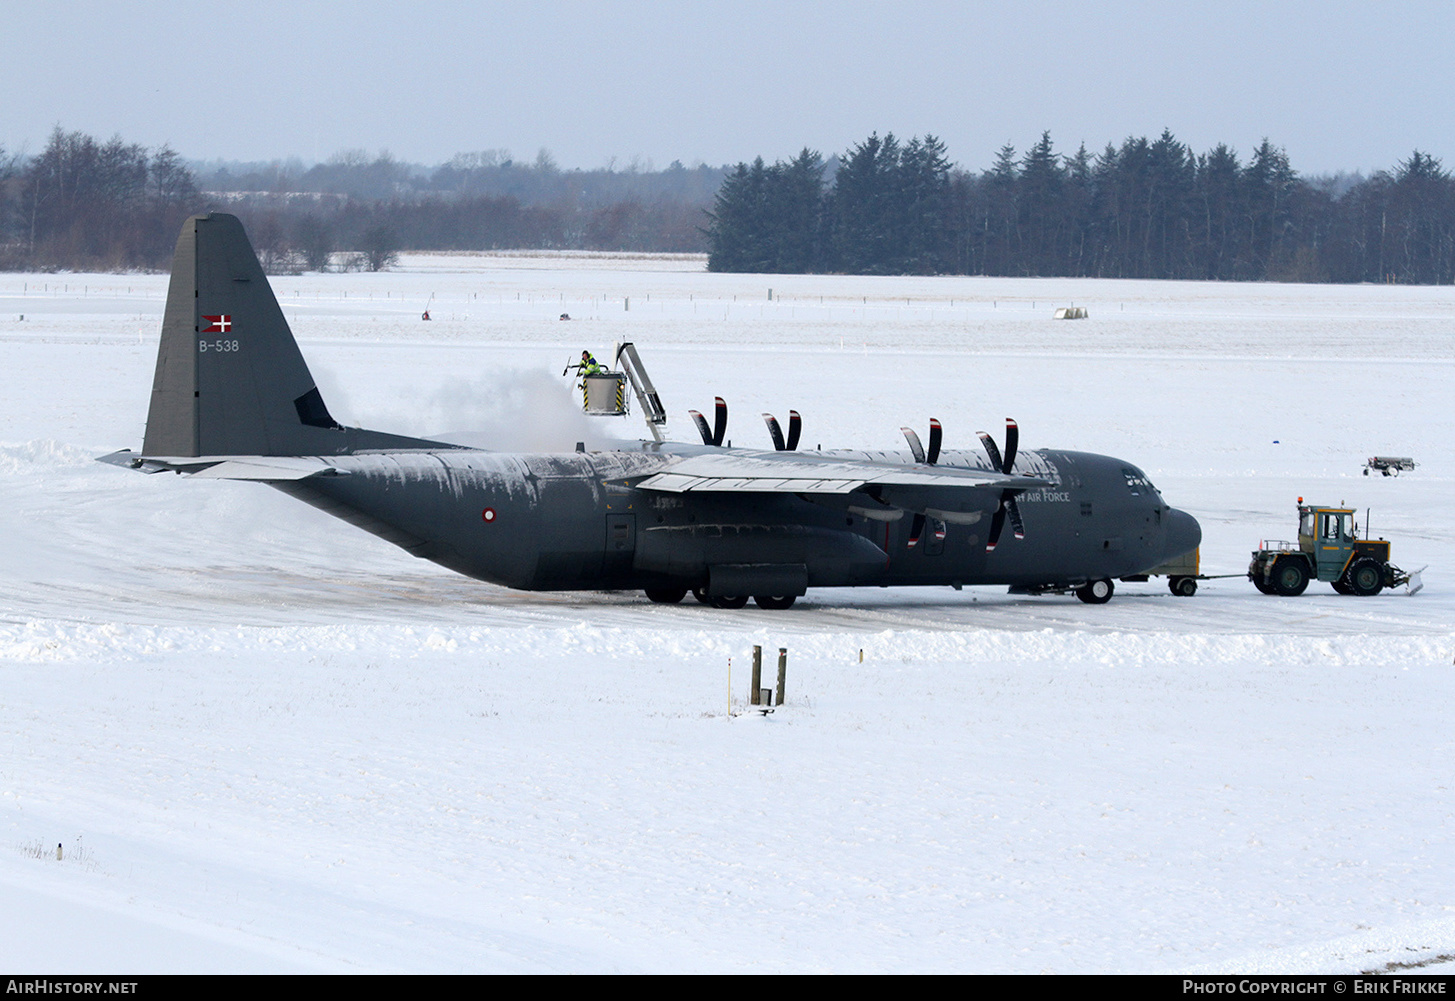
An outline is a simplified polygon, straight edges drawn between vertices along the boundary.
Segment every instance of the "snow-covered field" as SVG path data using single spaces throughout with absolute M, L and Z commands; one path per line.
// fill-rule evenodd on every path
M 470 432 L 500 448 L 541 449 L 642 432 L 638 421 L 588 423 L 557 373 L 584 347 L 603 357 L 617 339 L 637 342 L 683 440 L 695 436 L 684 412 L 727 396 L 736 443 L 767 447 L 759 411 L 804 413 L 806 445 L 902 448 L 898 427 L 944 420 L 947 447 L 977 447 L 972 432 L 1018 418 L 1024 443 L 1124 456 L 1204 526 L 1203 572 L 1240 573 L 1258 540 L 1293 536 L 1295 497 L 1365 507 L 1405 568 L 1429 564 L 1424 592 L 1348 599 L 1317 583 L 1301 599 L 1264 598 L 1243 579 L 1207 581 L 1194 599 L 1173 599 L 1161 581 L 1122 585 L 1108 606 L 974 588 L 812 592 L 788 613 L 651 605 L 639 594 L 522 594 L 459 578 L 259 485 L 128 474 L 91 458 L 142 440 L 166 276 L 0 275 L 0 968 L 16 971 L 1360 971 L 1455 956 L 1455 731 L 1455 454 L 1455 289 L 1040 280 L 707 275 L 694 257 L 419 256 L 391 274 L 281 277 L 274 285 L 336 418 L 398 433 Z M 768 718 L 744 710 L 752 645 L 789 649 L 788 704 Z M 1374 453 L 1415 456 L 1420 468 L 1396 480 L 1359 475 Z M 1054 307 L 1088 307 L 1087 321 L 1053 322 Z

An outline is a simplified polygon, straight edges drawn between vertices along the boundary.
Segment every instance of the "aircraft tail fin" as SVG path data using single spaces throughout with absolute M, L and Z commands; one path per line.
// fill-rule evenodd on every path
M 176 245 L 143 449 L 145 455 L 184 456 L 258 455 L 263 456 L 338 455 L 372 449 L 451 448 L 442 443 L 341 426 L 330 415 L 238 218 L 213 212 L 188 218 Z

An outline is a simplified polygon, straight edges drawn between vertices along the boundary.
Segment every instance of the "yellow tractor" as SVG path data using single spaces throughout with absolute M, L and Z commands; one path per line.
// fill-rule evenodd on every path
M 1374 596 L 1384 589 L 1408 585 L 1411 595 L 1421 589 L 1420 570 L 1409 574 L 1389 562 L 1390 543 L 1382 539 L 1359 539 L 1354 508 L 1306 505 L 1298 498 L 1299 524 L 1297 542 L 1265 541 L 1253 552 L 1247 575 L 1260 592 L 1270 595 L 1295 596 L 1302 594 L 1312 579 L 1329 582 L 1337 593 L 1348 595 Z

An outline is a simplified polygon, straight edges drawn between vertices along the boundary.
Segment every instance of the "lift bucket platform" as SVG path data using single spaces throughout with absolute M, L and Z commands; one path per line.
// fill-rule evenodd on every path
M 621 416 L 627 413 L 626 374 L 618 373 L 601 373 L 585 376 L 582 381 L 584 412 L 589 415 L 610 416 Z

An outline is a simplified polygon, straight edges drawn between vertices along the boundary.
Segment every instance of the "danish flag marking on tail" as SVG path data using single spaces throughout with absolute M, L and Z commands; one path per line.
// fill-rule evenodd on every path
M 201 332 L 206 333 L 225 333 L 230 332 L 232 325 L 232 320 L 230 314 L 212 315 L 214 316 L 204 315 L 202 318 L 210 324 Z

